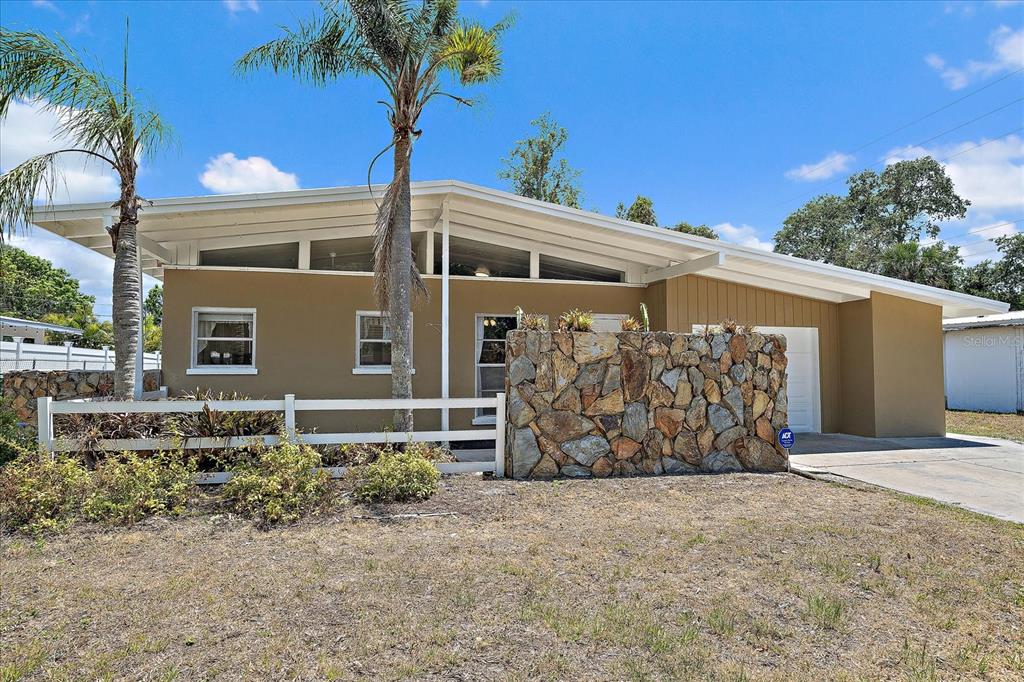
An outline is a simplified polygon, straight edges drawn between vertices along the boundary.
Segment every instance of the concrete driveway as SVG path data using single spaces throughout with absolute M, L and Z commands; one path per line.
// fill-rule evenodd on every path
M 794 469 L 837 475 L 911 494 L 931 498 L 1003 519 L 1024 523 L 1024 444 L 998 439 L 950 434 L 945 437 L 876 439 L 836 434 L 798 434 L 796 445 L 791 451 L 791 464 Z

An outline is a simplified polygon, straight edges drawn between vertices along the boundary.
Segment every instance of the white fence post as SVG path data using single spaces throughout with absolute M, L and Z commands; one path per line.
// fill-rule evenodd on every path
M 22 351 L 23 337 L 12 337 L 16 345 L 15 350 L 15 369 L 21 369 Z
M 53 416 L 51 412 L 51 407 L 52 397 L 46 396 L 37 399 L 37 434 L 39 444 L 48 452 L 52 452 L 53 420 Z
M 106 370 L 110 369 L 110 361 L 109 357 L 110 353 L 110 345 L 102 345 L 103 353 L 103 365 L 102 369 Z
M 286 394 L 284 397 L 284 412 L 286 436 L 289 442 L 295 442 L 296 438 L 296 425 L 295 402 L 295 394 Z
M 496 415 L 495 424 L 496 428 L 495 439 L 495 477 L 502 478 L 505 476 L 505 404 L 506 396 L 504 392 L 499 392 L 496 396 Z
M 73 347 L 74 341 L 66 341 L 62 344 L 66 347 L 66 369 L 70 370 L 72 369 L 72 365 Z

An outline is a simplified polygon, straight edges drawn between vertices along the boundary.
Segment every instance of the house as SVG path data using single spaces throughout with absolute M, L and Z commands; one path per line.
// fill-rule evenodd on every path
M 0 339 L 5 342 L 36 344 L 45 344 L 45 337 L 47 333 L 53 333 L 71 336 L 82 336 L 81 329 L 32 320 L 27 320 L 19 318 L 0 316 Z
M 413 316 L 414 395 L 421 397 L 485 397 L 503 389 L 503 334 L 515 325 L 514 307 L 555 318 L 570 307 L 593 310 L 600 328 L 617 330 L 619 319 L 647 305 L 653 330 L 685 331 L 731 318 L 789 338 L 789 414 L 793 429 L 879 436 L 937 435 L 944 432 L 942 318 L 1006 312 L 1003 303 L 630 222 L 456 181 L 431 181 L 412 184 L 412 236 L 416 262 L 431 296 L 415 305 Z M 140 237 L 144 271 L 164 281 L 163 381 L 174 394 L 198 387 L 275 398 L 290 392 L 302 398 L 387 397 L 390 390 L 388 329 L 374 302 L 370 269 L 376 201 L 365 186 L 283 192 L 162 199 L 141 211 Z M 114 218 L 108 203 L 54 207 L 37 215 L 36 225 L 110 256 L 112 252 L 104 229 Z M 451 414 L 417 414 L 417 428 L 466 428 L 494 421 L 486 411 L 452 410 Z M 389 414 L 366 414 L 349 429 L 378 428 L 390 420 Z M 327 428 L 329 416 L 312 414 L 306 427 Z
M 1024 310 L 1010 313 L 948 319 L 943 322 L 945 361 L 945 388 L 947 404 L 950 409 L 957 409 L 1007 413 L 1024 412 Z

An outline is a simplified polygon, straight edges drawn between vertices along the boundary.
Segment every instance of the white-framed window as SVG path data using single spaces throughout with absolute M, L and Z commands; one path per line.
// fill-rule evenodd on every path
M 517 317 L 513 315 L 495 315 L 478 313 L 475 317 L 475 344 L 474 348 L 475 374 L 475 389 L 477 397 L 492 397 L 504 391 L 505 373 L 505 340 L 507 332 L 517 328 Z M 487 424 L 495 422 L 495 408 L 477 408 L 473 424 Z
M 255 328 L 256 324 L 256 308 L 223 308 L 197 307 L 192 309 L 191 360 L 187 374 L 256 374 L 255 356 L 256 346 Z
M 391 334 L 388 315 L 379 311 L 356 311 L 356 354 L 353 374 L 391 374 Z M 410 336 L 410 348 L 413 340 Z

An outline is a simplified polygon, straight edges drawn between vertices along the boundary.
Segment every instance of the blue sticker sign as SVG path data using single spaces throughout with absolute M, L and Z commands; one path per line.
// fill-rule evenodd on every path
M 783 428 L 778 433 L 778 440 L 780 445 L 787 450 L 791 448 L 795 443 L 795 434 L 790 428 Z

